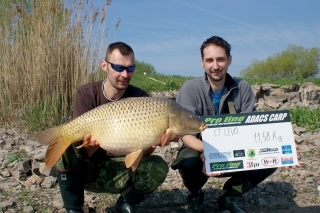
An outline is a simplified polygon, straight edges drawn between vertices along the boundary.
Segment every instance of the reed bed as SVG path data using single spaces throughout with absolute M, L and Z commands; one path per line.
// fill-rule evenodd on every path
M 2 0 L 0 4 L 0 52 L 2 57 L 0 65 L 0 83 L 1 87 L 0 98 L 0 124 L 12 125 L 17 119 L 22 117 L 25 122 L 26 129 L 33 130 L 63 123 L 71 118 L 75 91 L 78 86 L 101 77 L 101 72 L 99 76 L 94 74 L 100 61 L 99 54 L 106 49 L 107 31 L 104 23 L 106 17 L 107 9 L 111 2 L 110 0 L 106 1 L 101 7 L 95 7 L 92 1 L 32 0 L 28 1 L 18 0 Z

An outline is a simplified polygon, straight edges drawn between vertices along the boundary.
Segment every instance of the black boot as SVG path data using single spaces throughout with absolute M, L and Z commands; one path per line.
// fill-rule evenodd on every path
M 152 193 L 143 193 L 135 191 L 135 190 L 130 187 L 122 191 L 121 195 L 118 199 L 114 208 L 113 212 L 116 213 L 135 213 L 134 207 L 136 204 L 140 204 L 146 197 L 148 195 Z
M 112 213 L 132 213 L 136 212 L 134 210 L 134 205 L 136 204 L 130 203 L 121 196 L 118 199 L 114 208 L 112 211 Z
M 220 195 L 218 199 L 218 203 L 221 208 L 229 210 L 232 213 L 245 213 L 236 203 L 236 197 L 238 197 L 247 192 L 253 188 L 251 184 L 247 181 L 242 179 L 232 178 L 230 178 L 224 185 L 222 194 Z
M 83 211 L 82 207 L 84 203 L 84 176 L 83 169 L 72 169 L 74 170 L 62 171 L 57 171 L 57 177 L 63 202 L 64 203 L 64 207 L 67 211 L 67 213 L 83 213 Z
M 187 212 L 190 213 L 203 213 L 203 203 L 204 195 L 203 191 L 200 191 L 200 192 L 196 194 L 192 194 L 188 195 L 188 208 Z

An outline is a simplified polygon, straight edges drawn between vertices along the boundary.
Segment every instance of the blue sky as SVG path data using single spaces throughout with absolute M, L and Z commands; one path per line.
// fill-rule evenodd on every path
M 227 0 L 223 1 L 209 0 L 164 0 L 160 1 L 152 0 L 113 0 L 107 10 L 107 15 L 105 24 L 109 29 L 106 42 L 122 41 L 128 43 L 134 50 L 137 60 L 146 62 L 154 66 L 157 72 L 168 75 L 194 76 L 199 77 L 203 75 L 203 70 L 201 66 L 200 47 L 203 41 L 212 36 L 217 35 L 224 38 L 231 44 L 233 60 L 228 72 L 233 76 L 240 76 L 240 71 L 249 66 L 252 60 L 263 60 L 286 49 L 290 43 L 308 48 L 320 46 L 320 0 L 309 0 L 305 1 L 299 0 L 266 0 L 262 1 L 252 0 Z M 105 0 L 94 0 L 96 6 L 103 5 Z M 121 19 L 118 29 L 114 26 Z

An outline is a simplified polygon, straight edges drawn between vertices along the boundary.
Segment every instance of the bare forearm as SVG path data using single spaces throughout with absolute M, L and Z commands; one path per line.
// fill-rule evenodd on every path
M 202 141 L 195 137 L 196 136 L 190 135 L 185 135 L 187 136 L 183 136 L 181 140 L 182 140 L 182 141 L 187 147 L 191 148 L 200 152 L 203 152 L 203 145 Z

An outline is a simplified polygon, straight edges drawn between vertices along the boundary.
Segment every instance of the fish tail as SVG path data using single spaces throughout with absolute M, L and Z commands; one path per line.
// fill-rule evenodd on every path
M 70 145 L 70 143 L 65 143 L 61 137 L 59 137 L 57 138 L 49 144 L 49 146 L 46 152 L 45 163 L 46 167 L 49 168 L 53 167 L 63 154 Z
M 55 127 L 41 131 L 35 134 L 34 136 L 38 141 L 40 144 L 44 145 L 48 145 L 57 138 L 60 137 L 60 132 L 61 126 L 56 126 L 58 127 Z
M 37 133 L 33 136 L 43 145 L 49 145 L 46 152 L 45 163 L 46 167 L 49 168 L 53 167 L 59 159 L 63 154 L 67 148 L 71 145 L 71 141 L 64 141 L 61 134 L 60 135 L 60 130 L 62 126 L 57 126 Z

